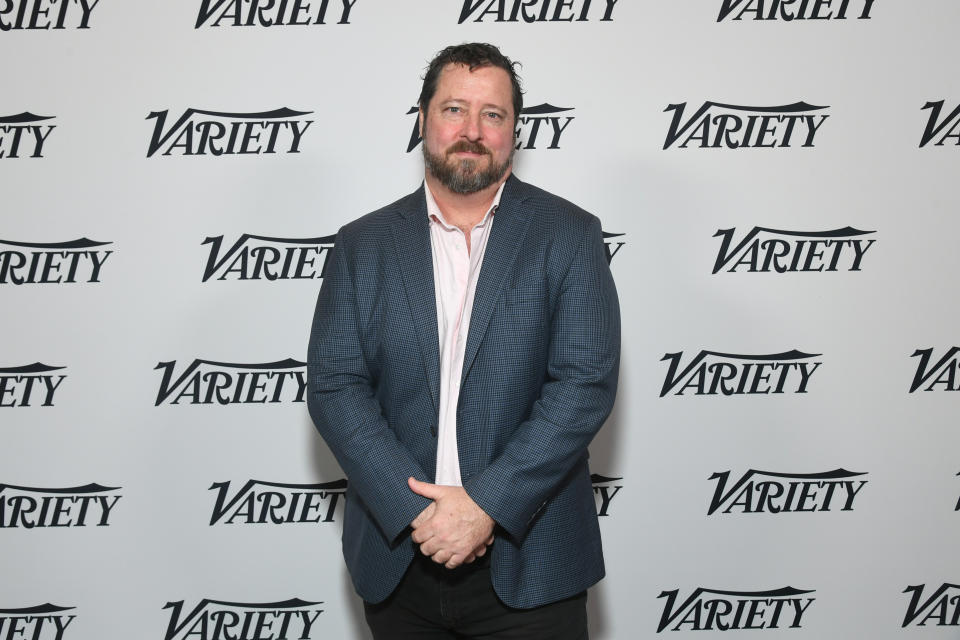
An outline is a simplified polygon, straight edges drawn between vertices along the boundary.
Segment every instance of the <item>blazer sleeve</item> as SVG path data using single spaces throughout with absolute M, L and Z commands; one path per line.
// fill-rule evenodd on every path
M 489 466 L 465 482 L 465 489 L 475 502 L 517 541 L 522 541 L 537 514 L 559 489 L 574 466 L 585 457 L 588 445 L 611 411 L 615 398 L 619 371 L 620 327 L 619 305 L 613 279 L 606 259 L 599 220 L 592 216 L 591 221 L 563 277 L 549 328 L 550 333 L 546 380 L 528 418 L 518 427 L 502 452 Z
M 356 492 L 370 512 L 388 541 L 394 543 L 407 529 L 412 521 L 431 501 L 410 491 L 407 484 L 408 476 L 427 481 L 428 476 L 387 424 L 371 384 L 371 376 L 361 348 L 354 283 L 349 264 L 350 237 L 342 228 L 337 237 L 331 258 L 317 301 L 308 348 L 308 408 L 315 425 L 347 475 L 352 491 Z

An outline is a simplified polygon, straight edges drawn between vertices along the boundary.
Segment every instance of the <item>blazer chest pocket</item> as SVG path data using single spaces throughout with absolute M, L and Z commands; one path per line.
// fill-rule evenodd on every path
M 506 290 L 500 300 L 490 322 L 488 334 L 496 336 L 503 362 L 511 362 L 510 367 L 516 374 L 540 361 L 537 355 L 542 352 L 549 337 L 549 319 L 550 315 L 549 290 L 542 282 L 533 285 L 521 286 Z
M 537 284 L 522 286 L 507 290 L 502 300 L 502 306 L 508 309 L 516 307 L 530 308 L 543 307 L 547 305 L 547 296 L 546 289 L 542 283 Z

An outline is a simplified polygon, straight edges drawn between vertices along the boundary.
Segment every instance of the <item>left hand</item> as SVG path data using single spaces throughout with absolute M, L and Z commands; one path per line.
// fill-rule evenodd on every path
M 409 488 L 414 492 L 434 501 L 432 510 L 429 506 L 411 523 L 413 530 L 411 537 L 420 547 L 422 553 L 450 569 L 483 555 L 488 545 L 492 543 L 494 520 L 474 502 L 462 487 L 436 485 L 418 481 L 412 477 L 408 479 Z

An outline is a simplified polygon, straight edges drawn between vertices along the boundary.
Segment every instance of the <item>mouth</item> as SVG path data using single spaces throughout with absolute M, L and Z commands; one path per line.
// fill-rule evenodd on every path
M 490 152 L 483 146 L 478 144 L 458 143 L 451 148 L 447 153 L 449 155 L 457 155 L 465 157 L 475 158 L 490 155 Z

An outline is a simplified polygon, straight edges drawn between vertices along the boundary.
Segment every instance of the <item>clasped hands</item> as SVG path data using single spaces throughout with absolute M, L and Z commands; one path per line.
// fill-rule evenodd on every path
M 407 480 L 409 488 L 414 492 L 433 501 L 412 522 L 412 540 L 419 545 L 422 553 L 449 569 L 472 562 L 486 553 L 487 547 L 493 543 L 494 520 L 474 502 L 462 487 L 437 485 L 421 482 L 411 477 Z

